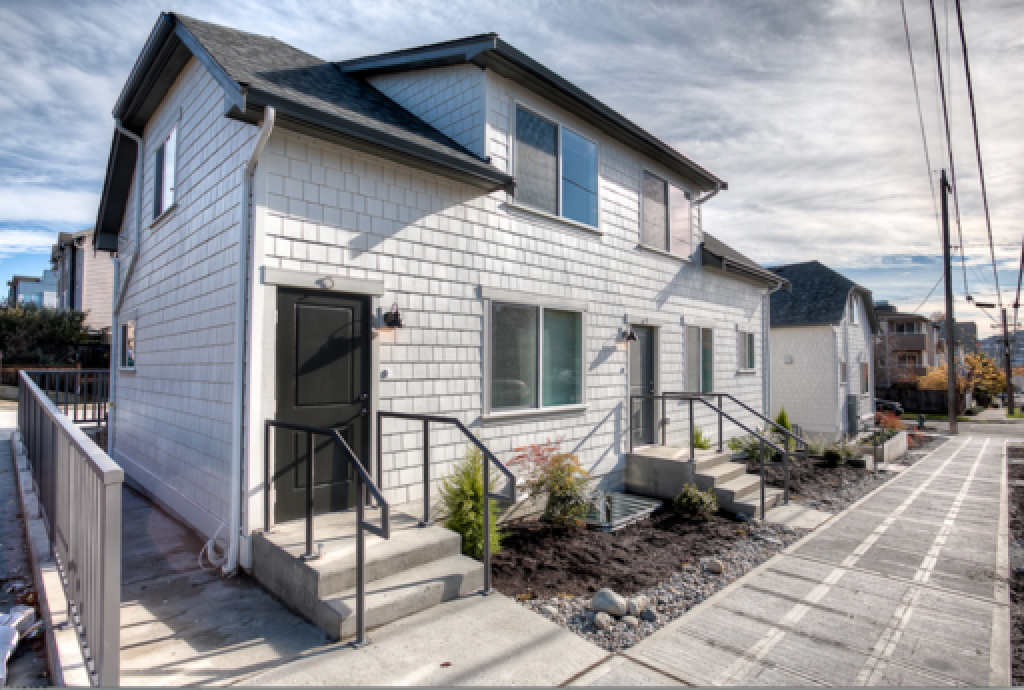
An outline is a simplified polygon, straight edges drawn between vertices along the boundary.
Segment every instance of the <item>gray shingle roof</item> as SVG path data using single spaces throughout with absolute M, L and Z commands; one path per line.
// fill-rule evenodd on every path
M 773 272 L 789 281 L 792 287 L 792 291 L 781 291 L 774 294 L 770 302 L 771 327 L 778 327 L 821 324 L 837 324 L 843 319 L 851 291 L 859 292 L 863 297 L 870 322 L 874 331 L 876 323 L 871 292 L 855 283 L 839 273 L 815 260 L 811 261 L 772 268 Z
M 286 44 L 275 38 L 253 34 L 213 24 L 175 13 L 174 17 L 193 35 L 216 62 L 238 83 L 311 109 L 355 123 L 461 159 L 470 164 L 485 164 L 482 159 L 385 96 L 370 84 L 358 78 L 344 74 L 337 66 Z
M 763 267 L 755 261 L 744 255 L 715 237 L 705 232 L 703 236 L 702 248 L 703 252 L 703 263 L 724 270 L 744 274 L 746 277 L 764 281 L 770 284 L 787 283 L 786 279 Z

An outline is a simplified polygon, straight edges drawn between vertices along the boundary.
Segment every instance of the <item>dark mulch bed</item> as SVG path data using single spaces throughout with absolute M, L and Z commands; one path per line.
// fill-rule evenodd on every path
M 1024 464 L 1009 464 L 1007 468 L 1008 470 L 1008 479 L 1024 479 Z
M 562 594 L 585 596 L 607 587 L 627 596 L 667 580 L 685 564 L 695 564 L 702 558 L 716 555 L 748 535 L 744 524 L 726 517 L 717 517 L 709 522 L 693 522 L 680 517 L 670 510 L 664 509 L 646 519 L 617 531 L 608 533 L 583 529 L 556 529 L 539 522 L 522 522 L 504 528 L 508 535 L 502 544 L 502 552 L 493 557 L 493 582 L 496 589 L 509 596 L 530 595 L 546 598 Z
M 849 484 L 862 478 L 869 473 L 865 468 L 844 464 L 837 467 L 829 466 L 823 459 L 813 457 L 791 457 L 789 461 L 790 487 L 791 499 L 816 500 L 834 496 L 839 488 L 841 480 L 844 484 Z M 783 467 L 766 467 L 766 485 L 778 488 L 784 488 Z M 747 473 L 758 474 L 760 470 L 759 462 L 747 460 Z

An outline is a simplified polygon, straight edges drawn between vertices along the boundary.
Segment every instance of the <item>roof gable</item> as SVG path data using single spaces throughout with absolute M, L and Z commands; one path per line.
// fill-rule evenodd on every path
M 860 286 L 839 273 L 817 261 L 811 261 L 772 268 L 773 272 L 789 281 L 792 286 L 792 291 L 773 295 L 770 305 L 771 327 L 837 324 L 844 318 L 851 293 L 860 294 L 873 332 L 877 330 L 877 320 L 870 291 Z

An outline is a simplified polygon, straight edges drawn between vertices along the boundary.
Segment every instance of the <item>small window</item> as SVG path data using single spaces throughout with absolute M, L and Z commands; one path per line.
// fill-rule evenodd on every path
M 176 127 L 170 130 L 165 139 L 156 152 L 154 167 L 154 196 L 153 203 L 154 219 L 158 218 L 174 205 L 175 200 L 176 180 Z
M 689 256 L 692 252 L 692 216 L 691 205 L 687 192 L 644 170 L 643 177 L 642 218 L 641 241 L 644 245 L 682 256 Z
M 858 314 L 856 297 L 851 297 L 850 306 L 851 324 L 858 324 Z
M 126 369 L 135 369 L 135 321 L 127 321 L 121 325 L 120 362 L 120 367 Z
M 686 374 L 686 387 L 688 392 L 701 392 L 708 393 L 714 391 L 714 362 L 713 333 L 712 329 L 689 325 L 686 329 L 686 357 L 687 361 Z
M 740 331 L 738 335 L 738 369 L 743 370 L 754 370 L 756 367 L 756 359 L 755 338 L 754 333 Z
M 840 361 L 840 381 L 843 385 L 848 383 L 848 378 L 847 363 L 844 361 Z
M 869 381 L 869 366 L 867 362 L 861 362 L 861 393 L 868 393 L 870 388 Z
M 503 303 L 491 303 L 490 406 L 495 411 L 505 411 L 579 404 L 583 402 L 583 320 L 581 312 Z

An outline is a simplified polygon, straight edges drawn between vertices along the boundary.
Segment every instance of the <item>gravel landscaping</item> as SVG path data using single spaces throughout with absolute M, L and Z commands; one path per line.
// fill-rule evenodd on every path
M 1010 485 L 1008 489 L 1008 501 L 1011 567 L 1010 590 L 1012 626 L 1011 639 L 1013 660 L 1012 669 L 1012 681 L 1015 686 L 1024 685 L 1024 487 Z M 1024 464 L 1018 464 L 1013 461 L 1024 463 L 1024 446 L 1007 445 L 1008 462 L 1008 475 L 1010 479 L 1024 477 Z

